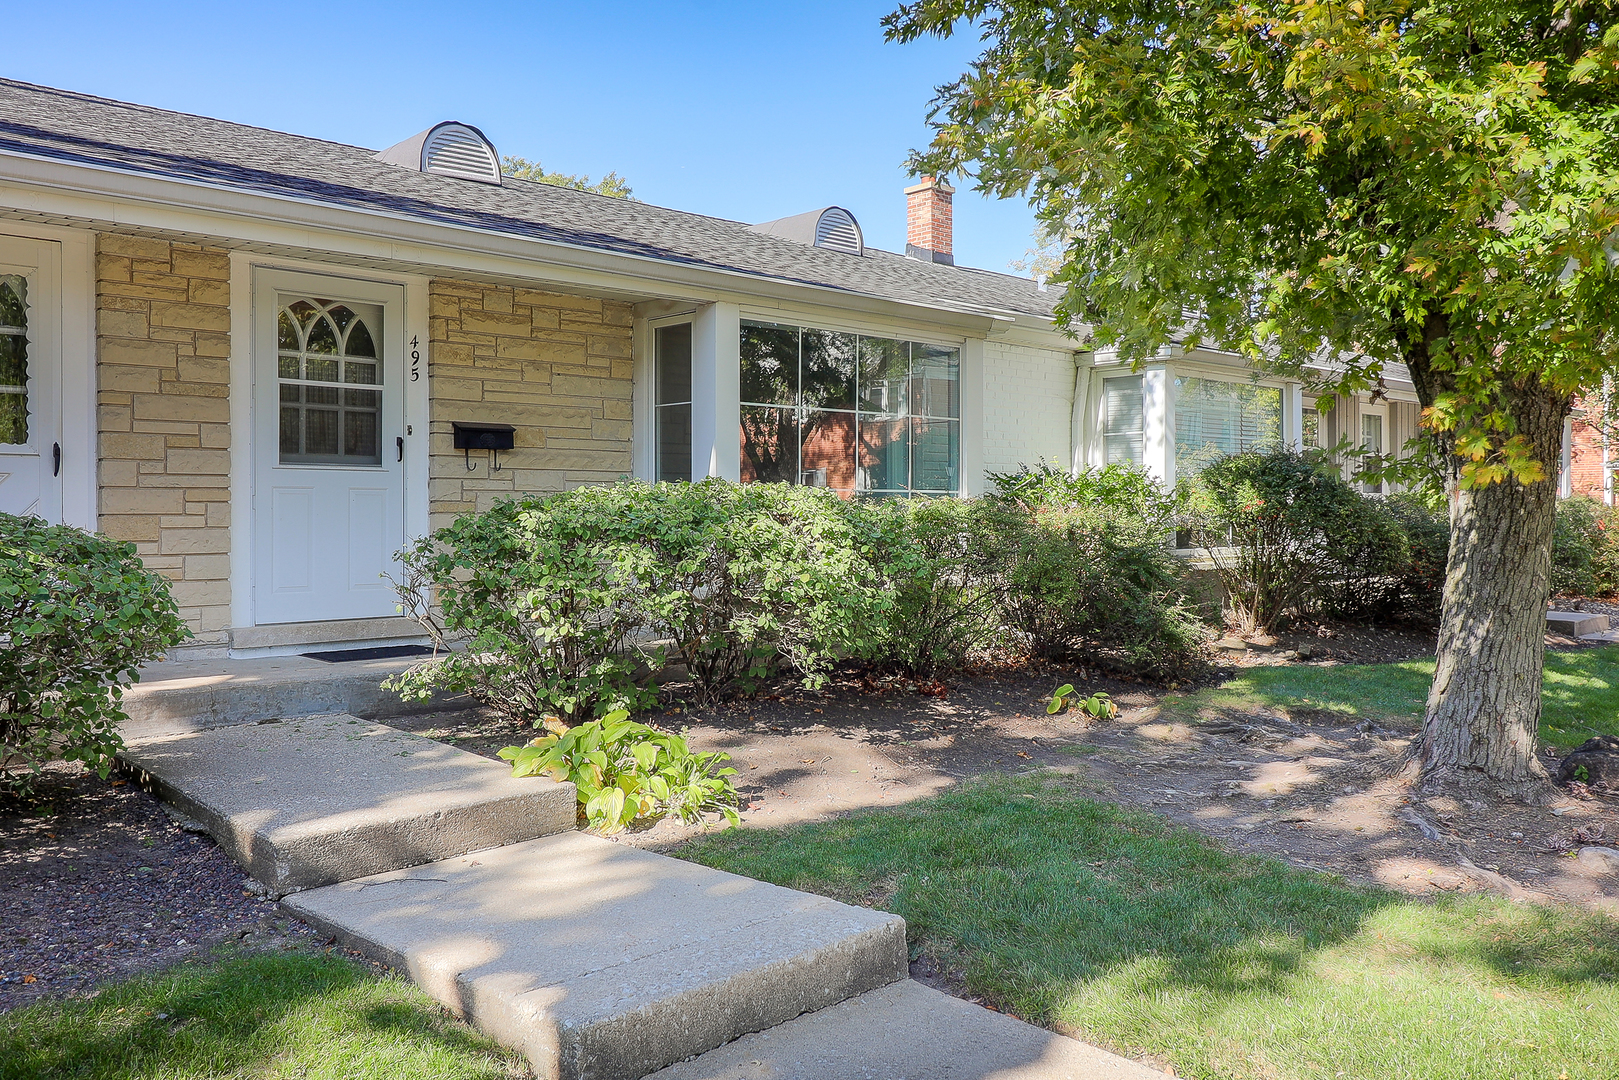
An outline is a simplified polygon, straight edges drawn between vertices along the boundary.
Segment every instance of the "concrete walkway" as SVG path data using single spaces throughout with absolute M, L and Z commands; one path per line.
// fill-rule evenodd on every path
M 514 779 L 502 764 L 350 715 L 135 736 L 124 758 L 157 792 L 203 823 L 242 864 L 284 898 L 285 910 L 408 974 L 429 994 L 524 1056 L 545 1080 L 631 1080 L 657 1072 L 668 1080 L 950 1077 L 978 1080 L 1148 1080 L 1163 1074 L 910 982 L 903 919 L 733 875 L 573 831 L 573 787 L 537 778 Z

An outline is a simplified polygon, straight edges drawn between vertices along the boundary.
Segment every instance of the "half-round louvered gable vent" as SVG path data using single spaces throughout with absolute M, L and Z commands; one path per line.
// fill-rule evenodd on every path
M 852 214 L 843 208 L 834 206 L 822 211 L 816 225 L 813 245 L 858 256 L 863 254 L 863 237 L 859 226 Z
M 458 122 L 444 122 L 377 154 L 379 160 L 425 172 L 498 185 L 502 182 L 499 159 L 494 147 L 478 128 Z

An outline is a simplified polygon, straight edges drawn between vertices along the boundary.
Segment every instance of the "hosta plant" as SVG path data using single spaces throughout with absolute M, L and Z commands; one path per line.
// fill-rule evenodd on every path
M 1092 719 L 1111 719 L 1117 715 L 1118 709 L 1106 691 L 1097 691 L 1087 696 L 1078 691 L 1070 684 L 1064 684 L 1055 691 L 1048 707 L 1048 714 L 1055 715 L 1073 709 Z
M 616 710 L 599 719 L 567 729 L 554 719 L 547 726 L 553 730 L 523 746 L 504 747 L 499 755 L 512 763 L 514 776 L 544 775 L 575 784 L 581 815 L 591 828 L 606 833 L 618 832 L 639 819 L 653 819 L 673 813 L 689 824 L 699 821 L 706 812 L 720 813 L 732 826 L 739 822 L 736 792 L 730 778 L 737 770 L 722 765 L 731 758 L 723 752 L 693 753 L 683 737 L 628 720 L 627 710 Z

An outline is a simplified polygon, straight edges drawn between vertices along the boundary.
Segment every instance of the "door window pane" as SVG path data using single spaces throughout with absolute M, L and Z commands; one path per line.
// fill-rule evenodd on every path
M 1139 466 L 1144 462 L 1144 416 L 1143 383 L 1141 376 L 1107 378 L 1103 382 L 1103 435 L 1105 464 L 1129 464 Z
M 26 444 L 29 438 L 27 340 L 27 279 L 17 275 L 0 275 L 0 444 Z
M 655 332 L 656 476 L 659 481 L 688 481 L 692 479 L 691 380 L 691 323 L 659 327 Z
M 376 387 L 383 381 L 378 348 L 381 330 L 381 309 L 307 297 L 283 298 L 277 321 L 280 462 L 287 464 L 381 465 L 381 423 L 382 393 L 376 389 L 343 389 L 342 386 Z
M 1222 456 L 1281 445 L 1281 389 L 1228 380 L 1177 377 L 1175 381 L 1176 392 L 1174 425 L 1176 470 L 1178 476 L 1190 476 Z

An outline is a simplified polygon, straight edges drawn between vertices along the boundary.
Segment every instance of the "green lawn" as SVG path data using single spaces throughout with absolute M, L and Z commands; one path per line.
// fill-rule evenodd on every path
M 1486 898 L 1416 901 L 1253 857 L 1237 856 L 1159 817 L 1083 798 L 1057 776 L 981 779 L 925 801 L 780 831 L 734 830 L 695 841 L 681 855 L 705 864 L 854 902 L 869 901 L 906 917 L 913 945 L 966 972 L 971 988 L 1027 1020 L 1173 1066 L 1180 1076 L 1235 1078 L 1424 1078 L 1613 1078 L 1619 1059 L 1619 920 Z
M 1435 665 L 1431 659 L 1372 665 L 1254 667 L 1219 687 L 1188 694 L 1165 694 L 1161 705 L 1172 714 L 1191 716 L 1209 710 L 1299 706 L 1376 719 L 1390 719 L 1410 724 L 1420 721 Z M 1543 713 L 1540 736 L 1545 743 L 1567 749 L 1597 734 L 1619 734 L 1619 645 L 1602 648 L 1547 652 L 1543 680 Z
M 227 1077 L 278 1078 L 488 1080 L 526 1075 L 517 1058 L 453 1018 L 408 982 L 340 958 L 299 953 L 226 953 L 208 960 L 188 962 L 166 972 L 111 985 L 94 999 L 41 1003 L 0 1015 L 0 1078 L 39 1080 L 62 1077 L 132 1080 L 184 1080 Z

